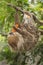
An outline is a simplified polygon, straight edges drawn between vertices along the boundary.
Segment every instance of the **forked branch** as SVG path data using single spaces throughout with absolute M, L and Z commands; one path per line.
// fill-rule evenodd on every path
M 14 5 L 10 3 L 7 3 L 8 6 L 12 7 L 17 10 L 24 14 L 24 13 L 30 16 L 31 16 L 30 12 L 25 11 L 18 7 L 17 7 Z
M 22 9 L 10 3 L 7 3 L 7 5 L 19 11 L 24 14 L 26 14 L 31 17 L 31 15 L 32 15 L 36 23 L 41 24 L 39 25 L 43 25 L 43 22 L 41 22 L 37 19 L 35 15 L 30 13 L 30 12 L 22 10 Z
M 33 13 L 32 15 L 35 22 L 41 25 L 43 25 L 43 22 L 39 21 L 35 15 Z

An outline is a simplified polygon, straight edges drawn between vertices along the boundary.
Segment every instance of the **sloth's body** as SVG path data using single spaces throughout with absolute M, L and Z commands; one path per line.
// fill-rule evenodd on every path
M 11 46 L 14 50 L 19 51 L 23 49 L 24 40 L 23 39 L 22 35 L 21 35 L 17 32 L 13 33 L 8 35 L 8 42 L 10 46 L 11 44 Z
M 20 29 L 19 26 L 15 28 L 17 28 L 17 32 L 15 29 L 15 32 L 13 29 L 13 33 L 12 31 L 8 36 L 8 42 L 13 49 L 17 51 L 20 51 L 32 49 L 35 45 L 37 43 L 39 35 L 38 37 L 38 31 L 35 25 L 34 24 L 33 18 L 32 20 L 29 16 L 29 19 L 27 15 L 26 14 L 26 19 L 24 16 L 24 22 L 22 23 Z M 17 33 L 19 27 L 20 31 L 21 29 L 20 34 L 18 31 Z
M 8 42 L 11 47 L 16 51 L 25 51 L 29 50 L 33 48 L 37 42 L 37 37 L 33 36 L 35 35 L 30 36 L 30 34 L 23 35 L 23 36 L 17 32 L 15 32 L 13 33 L 8 35 Z M 37 35 L 36 34 L 36 36 L 37 36 Z

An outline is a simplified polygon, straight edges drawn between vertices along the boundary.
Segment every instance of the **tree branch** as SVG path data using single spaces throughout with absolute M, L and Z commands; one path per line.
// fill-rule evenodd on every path
M 30 12 L 22 10 L 22 9 L 10 3 L 7 3 L 8 6 L 12 7 L 17 10 L 23 13 L 24 15 L 24 13 L 28 15 L 29 16 L 31 16 Z
M 10 3 L 7 3 L 8 6 L 12 7 L 21 12 L 24 14 L 24 13 L 31 17 L 31 15 L 32 15 L 36 23 L 41 24 L 39 25 L 43 25 L 43 22 L 41 22 L 37 19 L 35 15 L 30 13 L 30 12 L 22 10 L 22 9 Z
M 7 37 L 8 35 L 8 34 L 0 32 L 0 35 Z
M 43 34 L 43 30 L 39 29 L 39 33 L 40 31 L 42 36 Z
M 32 14 L 34 21 L 40 25 L 43 25 L 43 22 L 39 21 L 36 16 L 32 13 Z

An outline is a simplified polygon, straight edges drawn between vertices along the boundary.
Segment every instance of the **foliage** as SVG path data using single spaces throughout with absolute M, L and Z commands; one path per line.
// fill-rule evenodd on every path
M 22 8 L 22 9 L 27 9 L 28 6 L 30 5 L 29 5 L 27 0 L 23 0 L 23 1 L 22 0 L 17 0 L 15 1 L 15 0 L 2 0 L 0 1 L 0 30 L 2 30 L 4 32 L 5 31 L 5 32 L 8 32 L 9 30 L 12 26 L 14 22 L 14 14 L 16 11 L 10 7 L 8 6 L 7 5 L 6 3 L 11 3 Z M 1 27 L 3 28 L 1 29 Z M 8 28 L 9 27 L 9 28 Z M 3 30 L 2 29 L 3 29 Z
M 17 63 L 18 56 L 19 58 L 19 53 L 15 52 L 11 52 L 10 48 L 8 47 L 10 46 L 5 46 L 0 53 L 0 60 L 8 59 L 7 60 L 7 62 L 11 64 L 12 65 L 18 65 L 19 63 L 20 60 L 21 62 L 20 58 L 18 62 Z
M 43 2 L 41 2 L 34 4 L 30 5 L 30 11 L 34 13 L 40 20 L 43 20 Z
M 8 4 L 5 3 L 11 3 L 15 5 L 20 7 L 21 9 L 30 11 L 31 12 L 35 13 L 35 14 L 39 19 L 43 19 L 43 2 L 39 2 L 35 4 L 30 4 L 29 5 L 28 0 L 15 0 L 17 1 L 13 0 L 0 0 L 0 31 L 5 32 L 6 32 L 10 31 L 14 22 L 15 18 L 14 19 L 14 15 L 16 11 L 16 10 L 6 5 Z M 21 14 L 21 13 L 20 12 L 20 14 Z M 21 18 L 21 15 L 20 16 Z
M 9 2 L 7 3 L 11 3 L 15 5 L 20 7 L 21 9 L 29 11 L 35 14 L 38 18 L 38 19 L 43 20 L 43 2 L 39 1 L 35 4 L 32 4 L 28 3 L 28 0 L 0 0 L 0 31 L 3 32 L 10 32 L 11 29 L 15 21 L 14 14 L 15 16 L 16 10 L 6 5 L 8 4 L 5 3 Z M 3 59 L 7 59 L 8 63 L 10 63 L 12 65 L 21 65 L 21 64 L 25 65 L 25 60 L 26 58 L 25 53 L 24 53 L 20 55 L 19 53 L 13 52 L 12 52 L 7 44 L 5 37 L 2 37 L 0 34 L 0 46 L 2 44 L 4 47 L 2 47 L 2 49 L 0 53 L 0 58 L 1 62 Z M 38 43 L 34 49 L 34 51 L 33 49 L 30 55 L 33 56 L 31 57 L 34 62 L 36 62 L 34 60 L 37 55 L 40 55 L 41 57 L 40 62 L 39 60 L 38 65 L 43 65 L 43 37 L 42 40 L 38 42 Z M 43 26 L 38 27 L 43 30 Z M 20 12 L 18 13 L 22 14 Z M 21 19 L 21 14 L 20 16 Z M 5 46 L 4 45 L 5 42 Z M 33 55 L 31 55 L 31 54 L 32 54 Z M 19 58 L 19 59 L 18 60 L 18 58 Z
M 31 53 L 29 52 L 26 56 L 26 53 L 22 53 L 22 54 L 16 52 L 12 52 L 9 47 L 8 45 L 3 47 L 0 53 L 0 60 L 7 59 L 7 62 L 11 64 L 9 65 L 19 65 L 23 64 L 24 65 L 27 58 L 27 56 L 29 61 L 30 59 L 30 63 L 33 63 L 31 65 L 35 63 L 35 56 L 36 58 L 38 54 L 40 57 L 41 57 L 38 63 L 36 64 L 38 65 L 42 64 L 43 65 L 43 36 L 41 40 L 39 41 L 41 42 L 38 42 L 36 46 L 32 51 Z M 27 62 L 28 62 L 28 61 L 27 60 Z

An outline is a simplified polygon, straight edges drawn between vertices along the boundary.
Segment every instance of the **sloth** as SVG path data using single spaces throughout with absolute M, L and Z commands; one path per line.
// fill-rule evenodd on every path
M 13 27 L 12 31 L 9 33 L 8 38 L 8 42 L 11 47 L 16 51 L 27 51 L 35 47 L 35 45 L 37 42 L 39 37 L 39 33 L 36 26 L 35 25 L 34 19 L 33 19 L 31 15 L 31 17 L 25 14 L 24 13 L 23 21 L 20 25 L 19 27 L 19 24 L 16 23 Z

